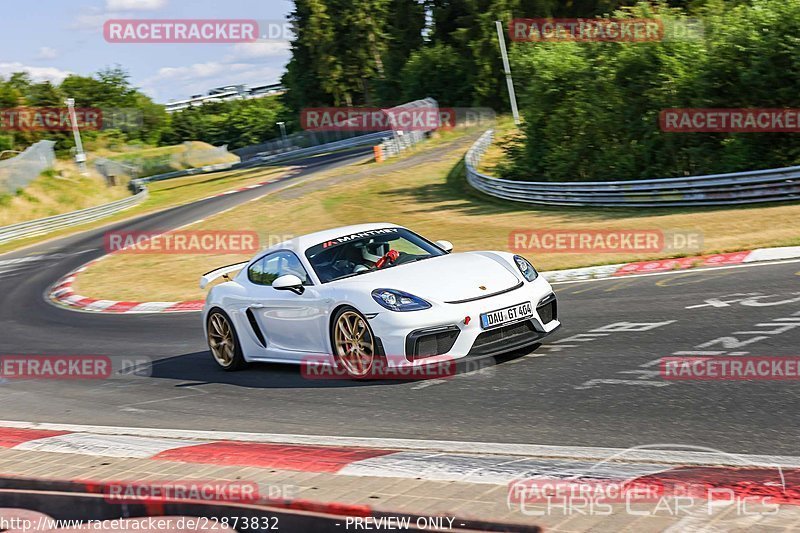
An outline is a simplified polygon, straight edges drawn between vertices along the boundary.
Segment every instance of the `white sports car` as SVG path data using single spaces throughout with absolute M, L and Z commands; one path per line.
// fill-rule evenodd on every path
M 201 288 L 220 276 L 228 280 L 211 288 L 204 307 L 203 322 L 212 356 L 224 370 L 235 370 L 252 361 L 302 363 L 310 358 L 324 358 L 326 363 L 354 378 L 369 376 L 378 362 L 389 367 L 411 367 L 460 358 L 493 355 L 533 345 L 559 327 L 556 298 L 550 285 L 524 257 L 505 252 L 485 251 L 451 253 L 452 245 L 446 241 L 432 242 L 399 225 L 381 223 L 350 226 L 310 234 L 275 245 L 246 262 L 217 269 L 202 276 Z

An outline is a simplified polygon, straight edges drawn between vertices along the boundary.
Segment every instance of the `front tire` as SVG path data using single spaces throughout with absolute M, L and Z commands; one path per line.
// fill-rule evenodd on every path
M 211 354 L 216 363 L 223 369 L 227 371 L 234 371 L 245 367 L 246 364 L 236 332 L 228 315 L 220 309 L 216 308 L 209 313 L 207 320 L 207 340 Z
M 362 379 L 370 377 L 377 359 L 375 347 L 375 338 L 366 318 L 353 307 L 345 306 L 338 310 L 331 323 L 331 343 L 336 364 L 346 372 L 351 378 Z

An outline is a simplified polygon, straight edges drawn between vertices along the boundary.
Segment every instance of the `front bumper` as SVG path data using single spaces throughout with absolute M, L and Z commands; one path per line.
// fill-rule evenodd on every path
M 369 320 L 374 333 L 380 340 L 389 366 L 415 366 L 468 357 L 494 355 L 508 352 L 535 344 L 561 326 L 558 319 L 556 298 L 548 282 L 540 277 L 532 282 L 523 284 L 519 289 L 481 299 L 459 304 L 436 303 L 430 309 L 405 313 L 388 311 L 379 313 Z M 486 330 L 481 327 L 480 314 L 522 303 L 531 301 L 534 308 L 533 316 L 525 320 Z

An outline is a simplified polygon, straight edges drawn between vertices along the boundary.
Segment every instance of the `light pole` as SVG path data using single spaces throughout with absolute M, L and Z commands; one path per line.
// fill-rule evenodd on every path
M 86 161 L 87 158 L 84 152 L 80 135 L 77 123 L 77 119 L 74 107 L 75 102 L 73 98 L 67 98 L 66 100 L 74 137 L 76 148 L 75 160 L 81 173 L 85 175 L 87 174 Z
M 510 67 L 508 56 L 506 48 L 502 22 L 498 20 L 496 22 L 496 26 L 501 53 L 507 84 L 510 102 L 515 125 L 520 125 L 520 120 Z
M 281 133 L 282 141 L 282 142 L 284 149 L 287 148 L 287 137 L 286 133 L 285 122 L 281 121 L 276 123 L 279 125 Z

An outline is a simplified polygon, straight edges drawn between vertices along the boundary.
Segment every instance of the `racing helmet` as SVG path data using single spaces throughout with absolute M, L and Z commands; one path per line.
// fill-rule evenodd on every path
M 371 240 L 361 248 L 363 258 L 369 262 L 376 263 L 389 251 L 390 247 L 388 242 L 378 242 Z

